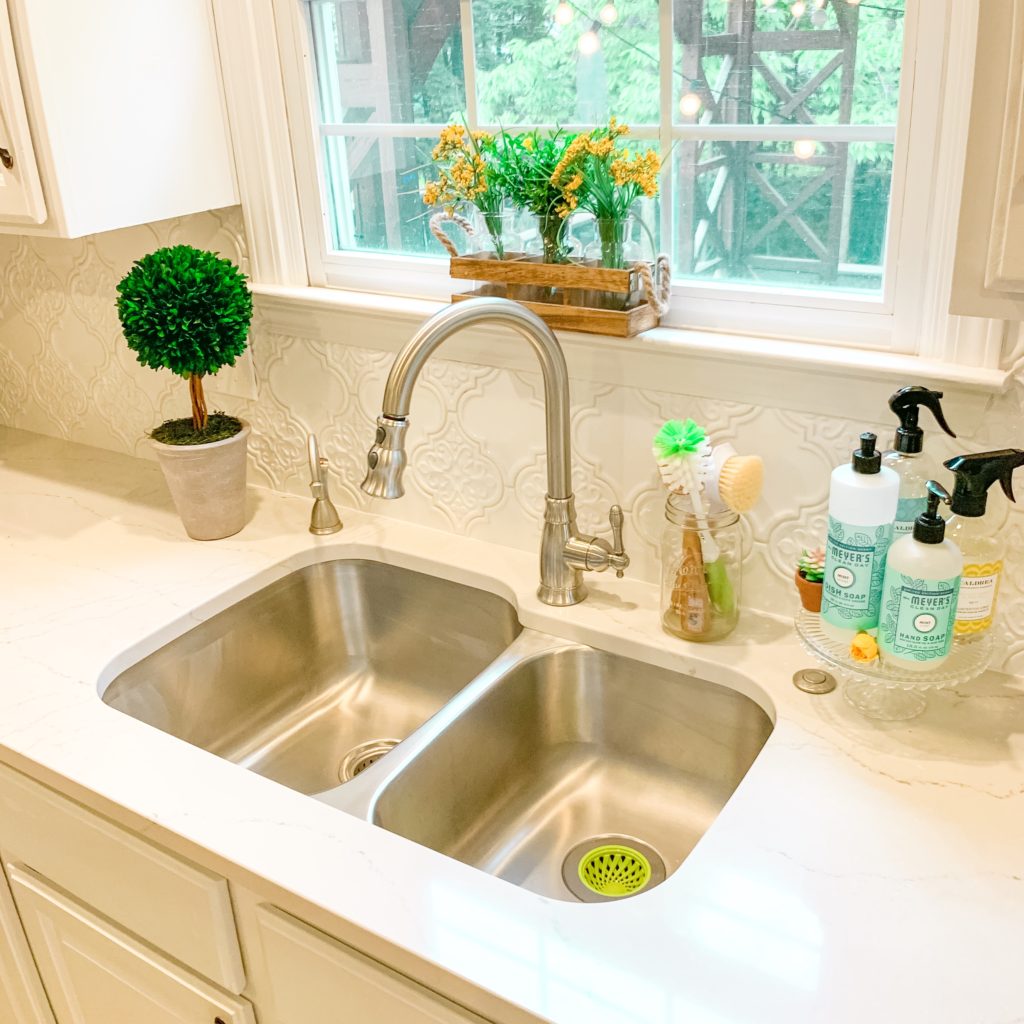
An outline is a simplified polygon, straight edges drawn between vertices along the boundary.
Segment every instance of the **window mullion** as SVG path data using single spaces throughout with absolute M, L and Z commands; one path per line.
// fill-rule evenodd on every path
M 659 73 L 660 79 L 659 134 L 660 150 L 663 161 L 660 183 L 660 204 L 661 248 L 669 253 L 675 248 L 673 244 L 673 227 L 675 220 L 675 191 L 673 187 L 673 168 L 672 157 L 674 105 L 674 35 L 673 14 L 674 0 L 659 0 Z
M 470 130 L 477 130 L 479 126 L 476 80 L 475 41 L 473 23 L 472 0 L 460 0 L 460 18 L 463 59 L 464 84 L 466 99 L 466 117 Z

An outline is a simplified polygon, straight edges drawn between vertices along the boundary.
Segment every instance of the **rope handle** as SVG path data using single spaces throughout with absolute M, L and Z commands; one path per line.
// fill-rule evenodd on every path
M 457 248 L 451 239 L 441 226 L 446 223 L 455 223 L 468 236 L 474 235 L 474 231 L 470 221 L 458 214 L 453 212 L 441 211 L 430 217 L 429 224 L 430 231 L 451 257 L 458 257 L 459 253 Z
M 653 265 L 645 262 L 637 262 L 633 267 L 639 274 L 647 300 L 659 318 L 667 313 L 670 302 L 671 280 L 671 264 L 668 256 L 663 254 L 658 256 Z

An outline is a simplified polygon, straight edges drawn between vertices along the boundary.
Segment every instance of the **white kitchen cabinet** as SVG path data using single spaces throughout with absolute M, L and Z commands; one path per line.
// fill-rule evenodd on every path
M 237 196 L 210 0 L 18 0 L 0 0 L 0 147 L 10 155 L 0 177 L 0 231 L 75 237 L 235 204 Z
M 58 1024 L 107 1024 L 135 1022 L 153 1024 L 256 1024 L 250 1004 L 216 987 L 175 962 L 170 961 L 55 888 L 31 870 L 16 865 L 9 868 L 11 887 Z
M 25 937 L 20 920 L 4 876 L 0 870 L 0 1024 L 54 1024 L 53 1017 L 39 979 L 37 969 Z
M 971 101 L 970 128 L 959 224 L 951 311 L 956 314 L 1007 319 L 1024 319 L 1024 0 L 986 0 L 980 5 L 975 74 Z
M 483 1019 L 273 907 L 260 906 L 256 914 L 274 1013 L 274 1024 L 396 1024 L 487 1024 Z

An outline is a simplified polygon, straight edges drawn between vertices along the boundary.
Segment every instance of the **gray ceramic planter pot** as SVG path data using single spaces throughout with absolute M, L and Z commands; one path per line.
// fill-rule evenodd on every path
M 243 423 L 243 428 L 238 434 L 224 440 L 202 445 L 170 445 L 152 440 L 176 508 L 188 535 L 196 540 L 213 540 L 228 537 L 239 532 L 245 524 L 245 502 L 248 424 Z

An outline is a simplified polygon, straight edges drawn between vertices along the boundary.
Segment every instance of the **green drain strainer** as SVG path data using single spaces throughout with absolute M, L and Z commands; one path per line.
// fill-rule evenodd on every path
M 662 858 L 648 845 L 625 836 L 601 836 L 576 845 L 570 852 L 563 863 L 563 880 L 572 893 L 584 902 L 599 902 L 613 900 L 637 894 L 652 884 L 657 884 L 664 880 L 666 874 Z
M 620 897 L 634 894 L 645 887 L 651 876 L 650 862 L 640 852 L 625 846 L 615 845 L 606 845 L 594 849 L 580 861 L 578 869 L 579 878 L 586 887 L 597 894 L 608 897 Z

